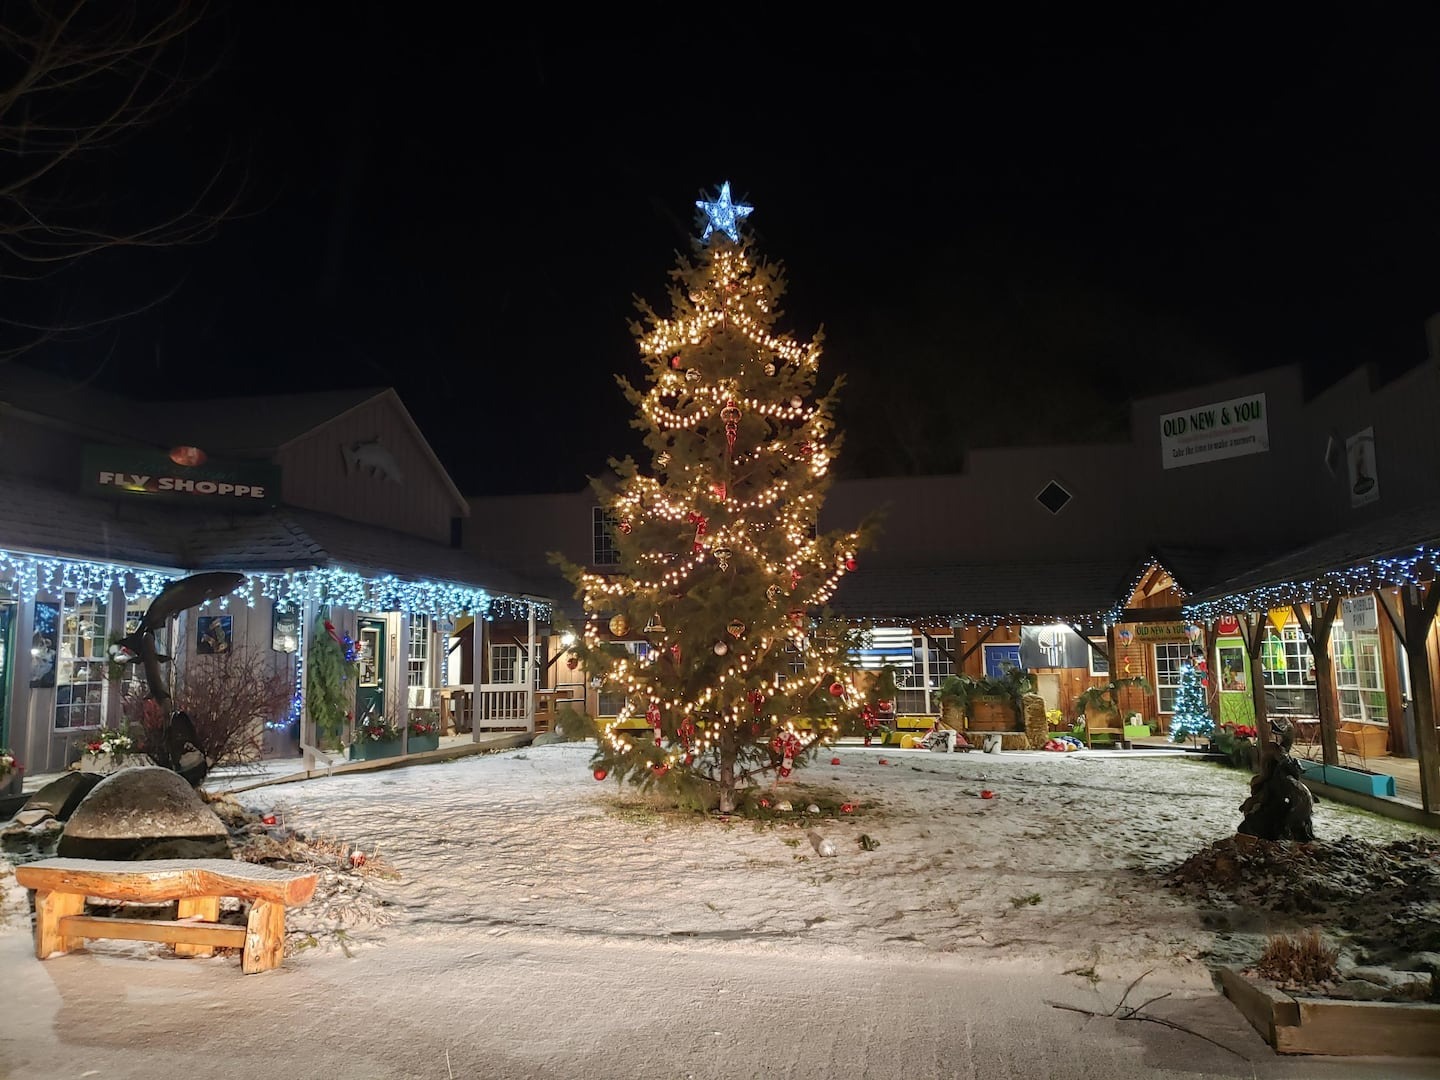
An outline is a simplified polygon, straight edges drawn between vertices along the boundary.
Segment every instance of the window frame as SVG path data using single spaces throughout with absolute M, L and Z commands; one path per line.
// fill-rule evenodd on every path
M 619 551 L 615 536 L 619 522 L 612 512 L 603 507 L 596 506 L 592 508 L 592 566 L 617 566 L 620 562 Z

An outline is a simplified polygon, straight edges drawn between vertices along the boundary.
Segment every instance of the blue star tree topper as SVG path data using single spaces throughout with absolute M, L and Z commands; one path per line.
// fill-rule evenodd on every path
M 731 240 L 738 243 L 739 239 L 739 222 L 753 212 L 753 206 L 731 202 L 730 182 L 726 181 L 720 187 L 718 199 L 714 201 L 696 200 L 696 206 L 703 210 L 708 220 L 700 239 L 702 243 L 708 241 L 713 232 L 718 231 L 724 232 Z

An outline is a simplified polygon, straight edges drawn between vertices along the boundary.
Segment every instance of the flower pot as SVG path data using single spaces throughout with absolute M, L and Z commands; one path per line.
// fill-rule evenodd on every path
M 399 739 L 387 740 L 374 740 L 366 738 L 361 738 L 351 744 L 349 754 L 351 760 L 371 760 L 399 756 L 401 752 L 401 743 Z
M 13 769 L 0 778 L 0 798 L 11 796 L 20 796 L 23 792 L 23 772 L 19 769 Z
M 439 736 L 437 731 L 426 734 L 420 734 L 410 733 L 408 741 L 408 749 L 410 753 L 415 753 L 434 750 L 439 748 Z

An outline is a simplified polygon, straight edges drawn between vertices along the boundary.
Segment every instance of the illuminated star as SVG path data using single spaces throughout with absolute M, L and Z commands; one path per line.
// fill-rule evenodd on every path
M 706 242 L 714 231 L 723 231 L 732 241 L 739 242 L 738 222 L 753 212 L 753 206 L 731 203 L 730 185 L 727 180 L 721 186 L 717 201 L 696 200 L 696 206 L 704 211 L 708 220 L 701 238 L 702 242 Z

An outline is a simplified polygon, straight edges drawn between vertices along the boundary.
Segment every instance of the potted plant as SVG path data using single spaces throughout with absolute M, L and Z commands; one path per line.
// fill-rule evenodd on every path
M 1033 689 L 1033 681 L 1024 670 L 1010 665 L 1001 677 L 954 675 L 947 678 L 936 695 L 936 700 L 942 711 L 942 718 L 952 715 L 965 716 L 968 728 L 975 730 L 1009 731 L 1022 729 L 1021 719 L 1024 714 L 1022 697 Z
M 1146 693 L 1153 692 L 1150 684 L 1141 676 L 1126 676 L 1113 679 L 1106 683 L 1088 687 L 1075 698 L 1076 719 L 1091 736 L 1101 732 L 1119 736 L 1122 742 L 1128 739 L 1121 719 L 1119 698 L 1122 691 L 1130 688 Z
M 398 756 L 401 752 L 401 731 L 390 719 L 372 713 L 360 720 L 356 728 L 356 738 L 349 748 L 351 760 L 370 760 L 387 757 Z
M 81 771 L 93 773 L 106 773 L 113 772 L 124 764 L 126 757 L 134 750 L 134 742 L 126 730 L 112 728 L 101 728 L 86 742 L 81 764 Z
M 434 710 L 420 710 L 412 713 L 410 717 L 407 748 L 412 753 L 438 749 L 439 729 L 438 717 Z
M 19 764 L 12 751 L 7 748 L 0 747 L 0 796 L 21 794 L 23 778 L 23 766 Z

